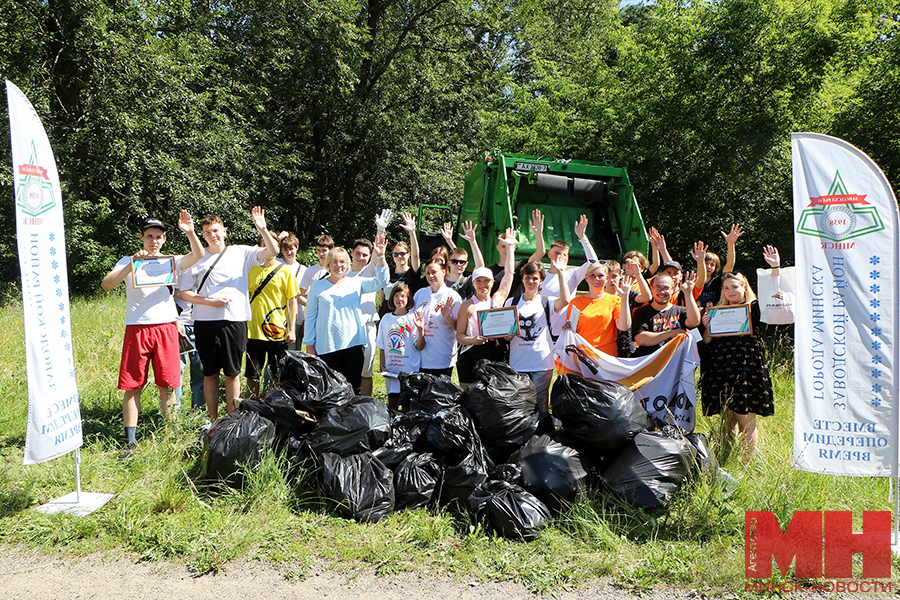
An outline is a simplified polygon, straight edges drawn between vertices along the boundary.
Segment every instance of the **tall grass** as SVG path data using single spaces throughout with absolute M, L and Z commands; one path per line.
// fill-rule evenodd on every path
M 600 492 L 591 493 L 551 525 L 537 542 L 519 543 L 494 537 L 464 517 L 441 510 L 420 510 L 397 513 L 376 524 L 357 524 L 338 517 L 313 489 L 285 476 L 280 457 L 268 456 L 238 491 L 198 480 L 201 449 L 196 440 L 204 415 L 183 411 L 174 423 L 161 420 L 154 390 L 144 394 L 139 429 L 140 447 L 133 460 L 124 463 L 117 458 L 122 440 L 121 408 L 116 380 L 122 335 L 124 297 L 114 293 L 72 302 L 72 316 L 76 367 L 85 435 L 82 468 L 84 490 L 117 494 L 114 500 L 90 516 L 43 515 L 28 508 L 72 491 L 75 473 L 71 456 L 26 468 L 22 463 L 27 404 L 21 307 L 12 301 L 1 307 L 0 372 L 0 542 L 56 553 L 85 554 L 98 551 L 147 560 L 172 560 L 184 562 L 200 574 L 227 568 L 228 562 L 240 558 L 272 561 L 290 579 L 303 578 L 315 563 L 353 574 L 358 568 L 372 568 L 384 576 L 404 571 L 466 575 L 519 582 L 538 592 L 560 591 L 608 575 L 619 585 L 640 589 L 670 584 L 714 591 L 742 590 L 744 510 L 772 510 L 784 524 L 796 510 L 888 510 L 888 482 L 882 479 L 823 476 L 791 469 L 793 378 L 790 338 L 772 337 L 769 350 L 777 400 L 775 416 L 760 421 L 760 445 L 756 457 L 744 467 L 734 455 L 721 466 L 739 481 L 729 498 L 721 477 L 705 474 L 679 492 L 668 512 L 654 513 L 636 509 Z M 719 419 L 699 417 L 698 429 L 709 436 L 714 452 L 724 449 Z M 383 384 L 376 380 L 376 388 L 383 397 Z

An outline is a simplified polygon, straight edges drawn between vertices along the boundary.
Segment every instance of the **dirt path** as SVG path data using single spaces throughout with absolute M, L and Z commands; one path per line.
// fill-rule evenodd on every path
M 404 574 L 394 577 L 378 577 L 368 571 L 351 578 L 343 574 L 313 569 L 305 579 L 292 583 L 266 563 L 230 563 L 225 573 L 194 578 L 185 567 L 168 563 L 139 563 L 96 556 L 81 559 L 49 558 L 0 547 L 0 597 L 15 600 L 142 600 L 151 599 L 218 600 L 286 599 L 307 600 L 422 600 L 534 600 L 538 597 L 519 585 L 509 583 L 457 581 L 450 578 Z M 601 583 L 591 587 L 557 595 L 558 600 L 634 600 L 634 593 Z M 655 590 L 652 595 L 654 599 L 683 599 L 701 597 L 689 591 L 671 591 Z

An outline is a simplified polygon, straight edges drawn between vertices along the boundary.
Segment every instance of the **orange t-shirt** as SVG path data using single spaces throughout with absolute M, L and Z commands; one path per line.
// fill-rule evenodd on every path
M 612 356 L 617 356 L 617 342 L 618 330 L 616 322 L 620 314 L 621 300 L 618 296 L 607 293 L 600 298 L 593 300 L 586 295 L 580 296 L 571 301 L 568 307 L 567 320 L 572 321 L 577 317 L 576 332 L 587 340 L 592 346 L 605 353 Z

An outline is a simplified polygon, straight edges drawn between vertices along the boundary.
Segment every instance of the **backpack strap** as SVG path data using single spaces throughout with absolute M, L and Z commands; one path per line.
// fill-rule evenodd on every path
M 261 292 L 283 266 L 283 263 L 278 263 L 275 269 L 272 270 L 268 275 L 256 289 L 251 297 L 249 302 L 252 304 L 256 297 L 258 297 Z

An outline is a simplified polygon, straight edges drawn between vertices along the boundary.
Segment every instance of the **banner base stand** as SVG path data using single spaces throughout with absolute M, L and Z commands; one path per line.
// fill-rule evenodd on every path
M 78 516 L 86 516 L 102 507 L 110 500 L 115 497 L 115 494 L 89 493 L 87 492 L 72 492 L 33 509 L 46 514 L 66 513 Z

